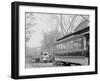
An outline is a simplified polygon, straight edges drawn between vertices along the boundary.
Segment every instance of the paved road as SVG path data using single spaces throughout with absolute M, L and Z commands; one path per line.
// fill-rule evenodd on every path
M 54 67 L 56 66 L 52 64 L 54 63 L 34 63 L 30 64 L 26 64 L 26 68 L 39 67 L 37 68 L 44 67 Z
M 77 58 L 75 57 L 76 58 L 72 57 L 68 58 L 70 57 L 65 57 L 65 59 L 63 58 L 61 59 L 60 57 L 60 60 L 66 62 L 64 61 L 74 63 L 80 63 L 84 65 L 88 65 L 88 58 L 78 57 Z M 34 68 L 37 67 L 35 68 L 46 67 L 58 67 L 60 65 L 53 65 L 53 63 L 29 63 L 31 64 L 26 64 L 26 68 Z M 55 59 L 59 61 L 59 58 Z

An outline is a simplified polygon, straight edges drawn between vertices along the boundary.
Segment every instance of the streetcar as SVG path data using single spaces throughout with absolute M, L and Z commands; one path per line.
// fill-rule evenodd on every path
M 85 27 L 78 30 L 72 33 L 66 35 L 56 40 L 56 41 L 53 46 L 53 53 L 55 58 L 54 65 L 70 66 L 83 65 L 89 65 L 89 26 L 87 27 Z

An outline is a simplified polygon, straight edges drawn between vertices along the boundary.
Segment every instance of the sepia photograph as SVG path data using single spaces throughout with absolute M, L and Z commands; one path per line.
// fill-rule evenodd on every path
M 67 66 L 65 67 L 74 66 L 82 66 L 89 65 L 89 59 L 90 61 L 89 54 L 90 56 L 89 51 L 90 51 L 89 48 L 90 45 L 89 40 L 90 39 L 89 34 L 89 30 L 90 26 L 89 25 L 90 21 L 89 19 L 89 15 L 79 14 L 68 14 L 50 13 L 46 13 L 36 12 L 38 13 L 32 12 L 25 12 L 25 68 L 34 68 L 51 67 L 60 67 Z

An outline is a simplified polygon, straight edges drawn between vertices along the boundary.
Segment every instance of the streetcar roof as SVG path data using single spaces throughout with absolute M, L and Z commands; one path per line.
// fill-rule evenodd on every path
M 84 32 L 88 32 L 89 31 L 89 27 L 85 27 L 87 28 L 84 28 L 75 32 L 67 34 L 61 38 L 57 39 L 57 41 L 58 41 L 71 36 L 74 35 L 83 34 Z
M 78 38 L 80 38 L 87 34 L 89 34 L 89 27 L 86 27 L 86 28 L 79 30 L 73 33 L 68 34 L 59 39 L 57 39 L 57 40 L 54 44 L 54 45 L 58 44 L 72 40 L 74 40 Z

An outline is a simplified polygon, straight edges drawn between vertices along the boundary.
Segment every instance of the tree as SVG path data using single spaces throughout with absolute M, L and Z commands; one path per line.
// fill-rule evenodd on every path
M 26 24 L 25 22 L 26 25 L 25 30 L 26 38 L 25 39 L 27 43 L 30 39 L 33 32 L 35 32 L 35 27 L 37 24 L 38 23 L 34 22 L 36 18 L 35 19 L 34 13 L 27 12 L 25 16 L 26 16 L 26 21 L 25 19 Z
M 52 50 L 52 47 L 56 40 L 57 32 L 55 29 L 54 31 L 53 31 L 48 34 L 44 33 L 44 40 L 42 42 L 42 49 L 51 50 Z
M 54 43 L 55 43 L 58 38 L 62 36 L 62 31 L 60 30 L 59 32 L 58 30 L 60 26 L 61 22 L 60 24 L 60 15 L 54 14 L 49 16 L 51 16 L 51 18 L 49 22 L 52 24 L 53 28 L 54 27 L 51 32 L 46 33 L 44 31 L 43 33 L 44 39 L 42 41 L 42 50 L 45 50 L 52 51 L 52 47 Z

